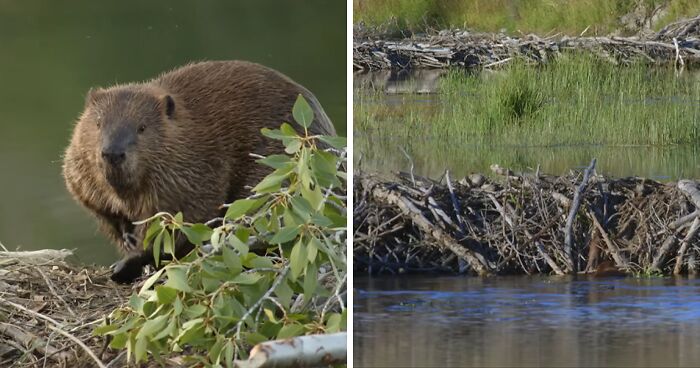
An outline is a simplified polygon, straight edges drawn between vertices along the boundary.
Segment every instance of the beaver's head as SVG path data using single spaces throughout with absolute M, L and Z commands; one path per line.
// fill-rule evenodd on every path
M 104 174 L 106 181 L 121 195 L 135 192 L 140 190 L 150 170 L 154 169 L 153 163 L 158 157 L 163 145 L 163 139 L 168 124 L 172 124 L 175 113 L 175 101 L 171 96 L 163 92 L 125 86 L 112 88 L 105 90 L 99 89 L 90 91 L 87 96 L 85 118 L 84 120 L 94 132 L 96 161 L 100 172 Z

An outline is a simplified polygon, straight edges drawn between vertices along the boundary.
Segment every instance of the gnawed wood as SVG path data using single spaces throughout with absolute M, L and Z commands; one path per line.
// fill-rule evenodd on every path
M 469 272 L 495 274 L 569 273 L 566 267 L 571 261 L 565 234 L 572 210 L 585 216 L 575 216 L 570 237 L 572 253 L 576 254 L 579 265 L 589 262 L 585 272 L 595 273 L 598 264 L 613 264 L 621 270 L 633 274 L 694 272 L 700 249 L 694 245 L 697 238 L 693 224 L 700 222 L 694 200 L 698 182 L 665 183 L 634 177 L 615 179 L 593 174 L 591 164 L 587 181 L 597 185 L 586 185 L 581 172 L 560 176 L 538 174 L 535 182 L 530 174 L 516 173 L 509 169 L 498 170 L 508 175 L 490 177 L 474 174 L 461 179 L 451 178 L 449 186 L 438 181 L 416 176 L 414 185 L 407 174 L 388 179 L 366 174 L 357 175 L 355 179 L 355 214 L 354 268 L 358 273 L 453 272 L 458 273 L 466 268 Z M 675 263 L 671 261 L 671 254 L 683 256 Z M 456 218 L 461 218 L 466 226 L 462 229 L 457 223 Z M 478 186 L 472 179 L 479 176 Z M 579 202 L 577 212 L 574 203 Z
M 244 361 L 235 361 L 234 366 L 239 368 L 292 367 L 311 367 L 332 366 L 346 363 L 347 357 L 347 332 L 332 334 L 302 336 L 288 339 L 271 341 L 258 344 L 251 350 L 249 359 Z

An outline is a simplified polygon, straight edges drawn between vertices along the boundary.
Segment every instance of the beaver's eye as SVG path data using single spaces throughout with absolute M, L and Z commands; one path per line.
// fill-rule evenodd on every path
M 143 133 L 145 131 L 146 127 L 145 125 L 140 125 L 138 128 L 138 133 Z

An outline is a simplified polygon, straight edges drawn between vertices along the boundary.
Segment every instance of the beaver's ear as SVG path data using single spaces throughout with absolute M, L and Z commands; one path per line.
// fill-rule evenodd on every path
M 85 105 L 86 109 L 89 106 L 93 104 L 104 94 L 104 90 L 101 88 L 96 88 L 94 87 L 89 89 L 86 96 L 85 101 Z
M 169 95 L 166 95 L 160 98 L 160 105 L 164 114 L 170 119 L 174 119 L 175 113 L 176 108 L 174 99 Z

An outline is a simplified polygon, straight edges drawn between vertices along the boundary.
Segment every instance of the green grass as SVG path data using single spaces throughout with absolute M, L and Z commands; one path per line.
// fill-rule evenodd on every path
M 508 32 L 538 33 L 542 34 L 556 31 L 572 35 L 577 35 L 590 26 L 588 34 L 606 34 L 620 28 L 619 18 L 635 9 L 638 3 L 644 3 L 648 11 L 665 2 L 661 0 L 426 0 L 353 0 L 355 22 L 362 21 L 371 26 L 391 24 L 390 31 L 422 31 L 428 28 L 443 28 L 458 27 L 480 31 L 495 32 L 504 29 Z M 679 18 L 697 15 L 700 11 L 700 0 L 670 0 L 667 12 L 654 26 L 658 29 Z
M 384 96 L 381 92 L 367 88 L 356 92 L 355 123 L 356 129 L 395 136 L 399 138 L 426 137 L 478 144 L 541 146 L 595 144 L 618 145 L 659 145 L 697 143 L 700 138 L 700 85 L 693 75 L 677 77 L 671 68 L 649 68 L 642 65 L 619 67 L 591 56 L 570 54 L 561 57 L 547 65 L 536 68 L 517 61 L 496 73 L 467 74 L 460 71 L 451 71 L 441 79 L 437 104 L 403 104 L 399 106 L 383 103 Z

